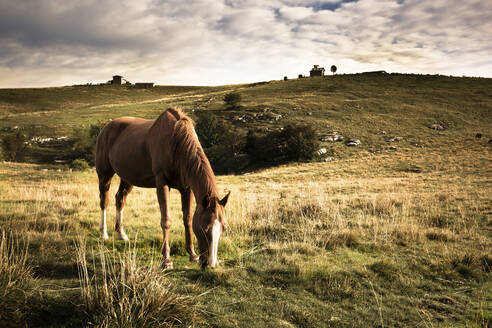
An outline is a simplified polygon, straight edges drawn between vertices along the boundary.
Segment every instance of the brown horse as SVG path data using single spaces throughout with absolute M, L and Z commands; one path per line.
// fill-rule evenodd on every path
M 117 238 L 127 240 L 128 236 L 124 233 L 122 212 L 126 198 L 133 186 L 149 188 L 156 188 L 161 215 L 161 226 L 163 231 L 162 268 L 172 268 L 169 243 L 169 231 L 171 224 L 169 205 L 169 194 L 171 187 L 180 191 L 185 232 L 186 248 L 192 262 L 200 260 L 202 269 L 208 265 L 215 267 L 217 260 L 218 241 L 225 227 L 225 216 L 224 211 L 230 192 L 219 201 L 214 172 L 198 140 L 191 119 L 177 109 L 168 108 L 155 120 L 148 120 L 130 117 L 124 117 L 113 120 L 104 127 L 97 138 L 96 151 L 96 169 L 99 181 L 101 216 L 100 232 L 103 239 L 107 239 L 106 210 L 108 203 L 108 193 L 112 177 L 115 173 L 122 179 L 116 196 L 116 220 L 115 227 Z M 199 245 L 200 257 L 195 254 L 191 232 L 191 224 Z M 197 201 L 196 210 L 191 220 L 191 212 L 192 193 Z

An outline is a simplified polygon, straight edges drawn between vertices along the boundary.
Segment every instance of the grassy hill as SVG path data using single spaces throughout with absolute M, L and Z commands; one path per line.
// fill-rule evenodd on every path
M 244 174 L 217 177 L 220 194 L 232 191 L 226 210 L 229 229 L 219 242 L 219 268 L 205 271 L 187 261 L 178 192 L 171 192 L 171 253 L 176 269 L 164 273 L 158 269 L 162 237 L 155 191 L 136 187 L 129 196 L 125 209 L 125 229 L 132 242 L 99 240 L 99 215 L 97 178 L 92 170 L 73 172 L 62 166 L 13 163 L 0 163 L 0 322 L 6 327 L 88 326 L 289 327 L 489 327 L 492 313 L 492 205 L 490 201 L 492 144 L 487 144 L 492 135 L 492 79 L 481 79 L 392 74 L 388 75 L 351 75 L 215 87 L 161 87 L 146 89 L 88 86 L 42 89 L 0 90 L 0 126 L 4 131 L 14 126 L 37 126 L 41 137 L 68 136 L 75 127 L 126 115 L 154 118 L 167 106 L 178 106 L 194 116 L 197 111 L 209 111 L 232 124 L 239 135 L 250 129 L 275 129 L 296 120 L 314 125 L 319 134 L 336 131 L 348 138 L 361 139 L 361 146 L 349 147 L 340 142 L 321 143 L 338 159 L 331 162 L 295 163 Z M 221 98 L 232 90 L 242 95 L 242 109 L 226 110 Z M 238 118 L 267 112 L 283 115 L 281 119 Z M 108 227 L 112 227 L 114 202 L 112 196 L 108 213 Z M 114 196 L 119 182 L 114 180 L 110 193 Z M 430 124 L 440 124 L 444 130 L 429 129 Z
M 0 89 L 0 129 L 15 126 L 35 126 L 44 137 L 70 135 L 75 127 L 99 122 L 125 115 L 154 118 L 168 106 L 177 106 L 190 114 L 200 111 L 209 111 L 234 124 L 238 134 L 245 135 L 248 129 L 275 128 L 291 122 L 299 122 L 311 124 L 321 133 L 336 131 L 347 137 L 361 139 L 361 149 L 376 151 L 386 147 L 389 137 L 402 136 L 401 146 L 409 147 L 412 143 L 431 147 L 459 142 L 465 138 L 473 138 L 479 131 L 486 137 L 492 137 L 490 130 L 492 113 L 492 79 L 398 74 L 370 75 L 357 74 L 335 76 L 217 87 L 182 87 L 164 86 L 148 89 L 120 86 L 80 86 L 40 89 Z M 226 111 L 222 96 L 233 91 L 241 94 L 243 107 L 239 110 Z M 267 112 L 283 115 L 279 121 L 255 120 L 244 122 L 237 120 L 241 115 L 250 115 Z M 336 143 L 330 145 L 334 153 L 343 155 L 352 151 Z M 446 130 L 437 132 L 427 127 L 434 123 L 444 123 Z

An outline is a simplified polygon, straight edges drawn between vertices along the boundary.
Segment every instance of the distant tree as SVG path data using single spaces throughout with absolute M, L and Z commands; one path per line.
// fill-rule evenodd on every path
M 76 128 L 73 132 L 72 138 L 74 143 L 73 144 L 72 153 L 71 157 L 75 159 L 82 159 L 90 165 L 95 165 L 96 140 L 105 123 L 99 122 L 87 127 L 83 126 Z
M 237 156 L 243 146 L 240 134 L 226 121 L 222 121 L 212 113 L 207 111 L 208 112 L 199 112 L 195 130 L 202 146 L 215 172 L 224 173 L 237 170 L 241 164 Z
M 199 138 L 201 144 L 204 148 L 208 148 L 216 145 L 220 143 L 221 138 L 224 134 L 225 130 L 223 125 L 217 117 L 217 116 L 210 112 L 203 112 L 198 115 L 198 119 L 195 128 L 195 130 Z
M 254 162 L 279 162 L 298 161 L 311 160 L 318 147 L 318 142 L 316 136 L 316 132 L 310 125 L 287 125 L 282 131 L 272 131 L 265 134 L 249 131 L 246 140 L 245 150 Z
M 3 136 L 1 140 L 1 144 L 3 156 L 5 160 L 12 161 L 16 161 L 18 162 L 23 161 L 25 156 L 28 145 L 29 138 L 24 133 L 21 129 L 16 129 L 10 133 Z
M 240 107 L 241 97 L 242 96 L 238 93 L 234 92 L 233 93 L 229 93 L 224 96 L 224 101 L 228 108 L 229 109 L 236 109 Z
M 334 75 L 336 73 L 337 69 L 338 68 L 334 65 L 332 65 L 331 67 L 331 71 Z

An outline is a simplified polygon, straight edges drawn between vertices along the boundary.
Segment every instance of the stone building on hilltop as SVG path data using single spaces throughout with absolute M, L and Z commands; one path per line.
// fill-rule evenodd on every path
M 107 81 L 111 83 L 109 84 L 116 85 L 131 84 L 131 82 L 130 82 L 122 77 L 123 76 L 115 75 L 114 75 L 112 80 L 109 81 Z
M 312 69 L 310 71 L 310 77 L 317 76 L 324 76 L 325 70 L 323 67 L 319 67 L 319 65 L 314 65 Z

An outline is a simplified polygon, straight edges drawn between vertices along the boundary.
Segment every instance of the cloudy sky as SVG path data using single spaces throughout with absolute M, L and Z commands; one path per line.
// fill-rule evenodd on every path
M 210 85 L 262 81 L 307 74 L 314 63 L 328 68 L 335 63 L 340 74 L 382 69 L 392 72 L 403 72 L 492 77 L 492 0 L 304 0 L 45 0 L 0 0 L 0 88 L 10 87 L 53 86 L 105 81 L 118 73 L 133 82 L 151 81 L 159 84 Z

